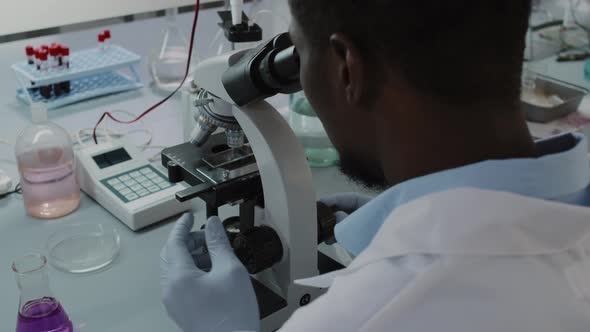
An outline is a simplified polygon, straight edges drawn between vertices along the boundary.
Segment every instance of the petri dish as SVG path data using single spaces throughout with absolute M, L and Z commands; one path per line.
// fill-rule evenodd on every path
M 50 236 L 47 242 L 48 258 L 51 265 L 60 270 L 71 273 L 80 274 L 88 273 L 105 269 L 111 265 L 119 255 L 120 247 L 120 237 L 116 230 L 105 226 L 101 224 L 73 224 L 61 228 Z

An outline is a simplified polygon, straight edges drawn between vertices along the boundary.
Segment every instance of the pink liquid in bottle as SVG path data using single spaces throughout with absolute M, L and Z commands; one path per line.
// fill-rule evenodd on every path
M 67 315 L 58 301 L 50 297 L 46 297 L 25 304 L 17 319 L 17 325 L 16 332 L 73 332 L 73 326 Z
M 28 163 L 23 163 L 27 166 L 19 168 L 21 175 L 21 183 L 25 205 L 28 214 L 37 218 L 56 218 L 69 214 L 78 208 L 80 201 L 80 192 L 79 185 L 76 178 L 74 164 L 74 160 L 60 160 L 59 155 L 63 154 L 61 150 L 56 150 L 52 151 L 40 151 L 39 154 L 46 154 L 54 158 L 42 157 L 38 158 L 42 162 L 37 167 Z M 29 158 L 25 155 L 23 159 L 33 160 L 37 158 Z M 44 164 L 43 160 L 48 160 L 55 161 Z
M 80 187 L 76 179 L 75 164 L 75 159 L 69 134 L 60 127 L 50 122 L 45 122 L 32 125 L 23 131 L 19 137 L 15 150 L 21 177 L 21 183 L 25 208 L 29 215 L 36 218 L 49 219 L 62 217 L 76 210 L 80 202 Z

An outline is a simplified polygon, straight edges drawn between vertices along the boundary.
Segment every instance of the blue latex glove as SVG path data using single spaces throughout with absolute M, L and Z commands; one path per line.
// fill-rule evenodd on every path
M 211 331 L 219 332 L 242 331 L 260 331 L 260 322 L 257 300 L 247 271 L 235 255 L 229 242 L 224 228 L 218 217 L 210 217 L 204 231 L 191 232 L 194 222 L 192 213 L 186 213 L 177 221 L 161 254 L 161 282 L 163 302 L 170 317 L 184 332 Z M 211 263 L 211 272 L 206 272 L 197 267 L 191 253 L 203 248 L 207 245 Z
M 372 197 L 363 194 L 355 193 L 340 193 L 334 195 L 328 196 L 321 199 L 320 198 L 320 202 L 324 204 L 337 210 L 335 213 L 336 221 L 338 223 L 370 201 Z

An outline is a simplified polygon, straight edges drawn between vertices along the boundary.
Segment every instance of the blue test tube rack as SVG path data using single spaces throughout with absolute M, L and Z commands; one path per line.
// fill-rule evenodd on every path
M 69 61 L 69 69 L 52 70 L 45 72 L 41 72 L 33 65 L 29 65 L 26 60 L 12 65 L 20 87 L 17 91 L 17 98 L 26 104 L 39 103 L 45 103 L 48 109 L 53 109 L 85 100 L 101 96 L 142 88 L 141 80 L 134 67 L 142 60 L 140 56 L 120 46 L 112 45 L 104 49 L 94 48 L 71 53 Z M 39 87 L 58 83 L 70 81 L 70 92 L 57 96 L 53 95 L 49 98 L 45 98 L 40 94 Z M 132 78 L 120 72 L 123 69 L 129 69 Z

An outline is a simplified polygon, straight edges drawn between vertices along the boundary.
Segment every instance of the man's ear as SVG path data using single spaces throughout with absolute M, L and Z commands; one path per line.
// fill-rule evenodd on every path
M 335 55 L 335 61 L 337 61 L 337 78 L 344 91 L 348 103 L 352 105 L 357 105 L 362 103 L 364 91 L 365 92 L 366 66 L 359 50 L 349 38 L 340 33 L 336 33 L 330 36 L 330 47 Z

